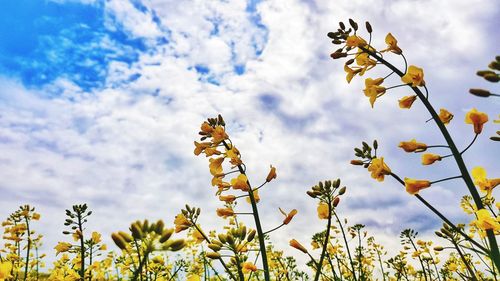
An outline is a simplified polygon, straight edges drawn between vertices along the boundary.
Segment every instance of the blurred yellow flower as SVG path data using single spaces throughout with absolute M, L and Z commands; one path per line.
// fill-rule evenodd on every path
M 453 119 L 454 115 L 445 109 L 441 107 L 439 115 L 439 119 L 446 125 L 449 124 L 452 119 Z
M 421 152 L 426 150 L 427 149 L 427 145 L 424 143 L 420 143 L 415 140 L 416 139 L 411 139 L 413 140 L 400 142 L 399 147 L 403 149 L 406 152 Z
M 398 47 L 396 38 L 390 33 L 388 33 L 385 38 L 385 41 L 388 46 L 388 48 L 381 51 L 382 52 L 390 51 L 396 54 L 401 54 L 402 52 L 402 50 Z
M 487 230 L 500 231 L 500 224 L 496 219 L 491 216 L 489 212 L 485 209 L 481 209 L 476 212 L 477 218 L 477 220 L 473 221 L 473 225 L 474 224 L 479 228 L 483 230 Z
M 225 131 L 225 129 L 221 126 L 216 126 L 212 133 L 213 143 L 216 144 L 217 144 L 228 138 L 228 136 Z
M 209 123 L 205 121 L 206 122 L 203 122 L 201 126 L 201 130 L 203 133 L 210 134 L 214 131 L 213 127 L 209 125 Z
M 427 153 L 422 155 L 422 164 L 425 165 L 430 165 L 437 161 L 441 161 L 442 157 L 440 155 L 429 153 Z
M 234 211 L 230 208 L 218 208 L 216 211 L 217 215 L 224 218 L 235 215 L 234 214 Z
M 0 262 L 0 281 L 2 281 L 12 278 L 11 272 L 13 267 L 11 262 L 9 261 L 2 261 L 4 262 Z
M 101 242 L 101 234 L 97 232 L 94 231 L 93 233 L 92 231 L 91 238 L 94 244 L 97 244 Z
M 496 186 L 500 185 L 500 178 L 496 178 L 490 179 L 486 178 L 487 174 L 485 169 L 482 167 L 478 166 L 478 167 L 473 168 L 471 173 L 474 180 L 474 184 L 483 192 L 487 194 L 487 197 L 490 197 L 493 190 Z
M 221 195 L 220 197 L 219 195 L 219 200 L 224 202 L 229 203 L 233 202 L 236 198 L 234 195 Z
M 231 179 L 231 185 L 233 188 L 234 189 L 238 189 L 243 191 L 247 191 L 249 190 L 249 186 L 247 182 L 248 180 L 246 176 L 247 175 L 241 174 L 235 178 Z
M 475 108 L 472 108 L 466 115 L 465 119 L 465 123 L 469 124 L 473 124 L 474 128 L 474 133 L 479 134 L 482 132 L 483 124 L 487 122 L 488 120 L 488 116 L 486 113 L 480 112 Z
M 245 262 L 241 265 L 243 273 L 245 273 L 245 274 L 250 272 L 254 272 L 257 271 L 257 268 L 253 263 L 249 262 Z
M 181 213 L 176 216 L 174 220 L 175 229 L 175 233 L 178 233 L 189 228 L 193 224 L 189 221 L 188 221 L 186 217 Z
M 399 100 L 398 99 L 399 105 L 399 107 L 403 109 L 410 109 L 412 105 L 416 99 L 417 96 L 416 95 L 413 95 L 409 96 L 405 96 Z
M 56 251 L 56 255 L 62 252 L 65 252 L 69 250 L 72 246 L 70 243 L 66 242 L 59 242 L 54 248 Z
M 329 208 L 328 204 L 327 204 L 323 202 L 318 203 L 317 212 L 319 219 L 328 219 L 329 217 Z
M 423 69 L 413 65 L 410 65 L 406 74 L 402 77 L 401 78 L 402 81 L 407 84 L 411 84 L 412 87 L 423 86 L 425 85 Z
M 383 157 L 379 158 L 373 158 L 368 168 L 368 171 L 371 172 L 371 176 L 378 181 L 383 181 L 385 175 L 390 175 L 391 171 L 389 167 L 384 163 Z
M 409 178 L 405 178 L 404 180 L 406 189 L 407 192 L 413 195 L 418 194 L 420 190 L 424 189 L 431 186 L 431 182 L 427 180 L 417 180 Z

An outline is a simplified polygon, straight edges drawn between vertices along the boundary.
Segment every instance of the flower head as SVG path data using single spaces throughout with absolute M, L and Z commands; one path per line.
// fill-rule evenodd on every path
M 390 33 L 388 33 L 385 38 L 385 41 L 388 46 L 388 48 L 384 50 L 380 51 L 383 52 L 390 51 L 396 54 L 401 54 L 402 52 L 402 50 L 398 47 L 396 38 Z
M 249 186 L 247 182 L 248 180 L 246 176 L 247 175 L 241 174 L 231 180 L 231 185 L 233 188 L 234 189 L 239 189 L 243 191 L 247 191 L 249 190 Z
M 266 178 L 266 182 L 270 182 L 271 180 L 276 179 L 277 175 L 276 172 L 276 168 L 271 165 L 270 168 L 270 170 Z
M 285 215 L 285 219 L 283 220 L 283 224 L 287 225 L 298 212 L 296 209 L 294 209 L 287 214 L 280 208 L 279 207 L 280 212 L 284 215 Z
M 175 229 L 175 233 L 178 233 L 189 228 L 192 224 L 183 214 L 179 214 L 175 217 L 174 221 Z
M 360 37 L 355 35 L 350 35 L 352 36 L 348 36 L 346 40 L 346 46 L 351 47 L 356 47 L 363 46 L 367 44 L 365 40 L 364 39 Z
M 407 192 L 413 195 L 418 194 L 419 191 L 426 188 L 431 186 L 431 182 L 427 180 L 417 180 L 409 178 L 405 178 L 404 180 L 406 189 Z
M 298 242 L 297 240 L 293 239 L 291 241 L 290 239 L 289 245 L 294 248 L 295 248 L 303 252 L 304 253 L 308 253 L 307 249 Z
M 416 95 L 412 95 L 410 96 L 406 96 L 402 98 L 399 101 L 399 107 L 403 109 L 410 109 L 413 103 L 416 99 L 417 96 Z
M 422 164 L 425 165 L 430 165 L 437 161 L 441 161 L 442 157 L 440 155 L 429 153 L 427 153 L 422 155 Z
M 453 119 L 454 115 L 445 109 L 443 108 L 440 109 L 439 118 L 443 124 L 447 125 Z
M 487 174 L 485 169 L 482 167 L 478 166 L 478 167 L 473 168 L 471 173 L 474 180 L 474 184 L 483 192 L 487 194 L 487 197 L 491 197 L 491 194 L 493 190 L 496 186 L 500 185 L 500 178 L 496 178 L 490 179 L 486 178 Z
M 217 144 L 230 137 L 226 134 L 224 127 L 220 126 L 216 126 L 212 133 L 213 143 L 216 144 Z
M 54 248 L 56 251 L 56 255 L 62 252 L 65 252 L 69 250 L 72 246 L 70 243 L 66 242 L 59 242 Z
M 349 65 L 344 65 L 344 70 L 347 74 L 346 79 L 348 83 L 350 83 L 353 77 L 358 74 L 363 70 L 360 68 L 353 69 L 348 66 Z
M 491 216 L 489 212 L 485 209 L 480 209 L 475 213 L 477 217 L 477 220 L 473 221 L 473 224 L 477 226 L 479 228 L 483 230 L 492 230 L 496 232 L 500 230 L 500 224 L 496 219 Z
M 416 139 L 411 139 L 413 140 L 400 142 L 399 147 L 403 149 L 406 152 L 421 152 L 426 150 L 427 149 L 427 145 L 424 143 L 420 143 L 415 140 Z
M 385 175 L 390 175 L 391 171 L 389 167 L 384 163 L 383 157 L 379 158 L 373 158 L 367 170 L 371 172 L 372 179 L 373 178 L 379 181 L 383 181 Z
M 318 203 L 317 212 L 319 219 L 328 219 L 330 214 L 329 213 L 329 208 L 328 204 L 327 204 L 323 202 Z
M 216 211 L 217 215 L 221 217 L 226 218 L 234 215 L 234 211 L 230 208 L 218 208 Z
M 366 79 L 365 80 L 365 87 L 364 92 L 365 96 L 369 97 L 370 103 L 373 109 L 373 107 L 374 103 L 378 97 L 382 96 L 386 91 L 386 88 L 380 85 L 384 80 L 383 78 L 379 78 L 375 79 L 368 78 Z
M 9 261 L 2 261 L 4 262 L 0 262 L 0 281 L 6 280 L 10 278 L 12 278 L 11 272 L 13 267 L 11 262 Z
M 245 274 L 250 272 L 254 272 L 257 271 L 257 268 L 253 263 L 249 262 L 245 262 L 241 265 L 243 273 L 245 273 Z
M 423 69 L 413 65 L 410 65 L 407 72 L 401 79 L 404 83 L 409 84 L 411 84 L 412 87 L 423 86 L 425 85 Z
M 209 166 L 210 172 L 214 177 L 223 173 L 222 162 L 224 161 L 224 157 L 220 157 L 218 158 L 210 158 L 209 161 L 210 162 Z
M 466 115 L 465 119 L 465 123 L 469 124 L 473 124 L 474 128 L 474 133 L 479 134 L 482 132 L 483 124 L 487 122 L 488 120 L 488 115 L 485 113 L 477 111 L 476 108 L 471 109 Z

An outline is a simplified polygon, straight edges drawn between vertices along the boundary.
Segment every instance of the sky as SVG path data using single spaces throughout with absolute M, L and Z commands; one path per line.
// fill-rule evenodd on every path
M 367 225 L 367 231 L 391 249 L 396 249 L 400 231 L 411 227 L 427 238 L 441 225 L 440 221 L 392 179 L 375 182 L 366 170 L 349 165 L 354 147 L 365 141 L 379 140 L 379 152 L 394 172 L 402 177 L 438 179 L 459 174 L 455 163 L 449 158 L 431 166 L 421 166 L 420 155 L 405 154 L 397 145 L 413 138 L 431 144 L 444 144 L 443 139 L 418 100 L 410 110 L 400 110 L 396 100 L 410 93 L 408 88 L 394 89 L 378 100 L 373 110 L 362 92 L 365 76 L 346 83 L 342 62 L 332 60 L 329 56 L 336 48 L 325 35 L 337 28 L 338 22 L 353 18 L 362 26 L 368 20 L 374 28 L 373 45 L 384 48 L 384 37 L 389 31 L 396 37 L 410 64 L 423 67 L 432 102 L 436 109 L 445 107 L 456 115 L 448 128 L 459 147 L 466 147 L 473 137 L 472 126 L 463 122 L 465 113 L 474 107 L 498 119 L 499 100 L 474 97 L 467 93 L 471 87 L 496 88 L 474 75 L 498 54 L 500 7 L 495 0 L 417 1 L 404 0 L 356 1 L 272 0 L 268 1 L 164 0 L 20 0 L 2 2 L 0 16 L 0 214 L 2 220 L 24 203 L 33 205 L 43 216 L 33 227 L 45 236 L 42 252 L 52 253 L 57 241 L 63 241 L 64 210 L 75 204 L 86 203 L 94 211 L 86 229 L 101 232 L 111 246 L 110 232 L 127 229 L 130 223 L 138 219 L 163 220 L 172 227 L 174 217 L 186 203 L 202 208 L 201 223 L 205 229 L 220 229 L 223 221 L 214 214 L 220 205 L 211 184 L 207 158 L 194 156 L 193 150 L 200 124 L 207 118 L 221 114 L 226 121 L 228 134 L 241 152 L 251 182 L 258 183 L 264 180 L 271 164 L 277 168 L 278 177 L 261 191 L 260 211 L 265 230 L 279 225 L 283 219 L 277 208 L 298 209 L 298 214 L 288 226 L 270 235 L 279 248 L 300 256 L 286 245 L 293 237 L 308 244 L 311 236 L 325 225 L 316 217 L 316 202 L 304 193 L 319 181 L 340 178 L 348 190 L 338 207 L 339 216 Z M 467 190 L 462 182 L 455 180 L 437 184 L 420 193 L 454 222 L 470 221 L 460 210 L 458 203 Z M 474 145 L 464 156 L 469 169 L 483 165 L 491 177 L 500 177 L 499 145 L 487 139 L 500 128 L 490 121 Z M 370 75 L 382 75 L 388 72 L 378 66 Z M 402 68 L 401 58 L 389 55 L 390 60 Z M 250 208 L 243 201 L 238 207 L 244 210 Z M 386 83 L 399 84 L 396 79 Z

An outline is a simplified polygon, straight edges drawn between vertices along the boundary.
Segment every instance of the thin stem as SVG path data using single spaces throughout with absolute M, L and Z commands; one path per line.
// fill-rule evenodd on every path
M 455 231 L 460 234 L 467 240 L 479 248 L 483 251 L 489 254 L 489 250 L 488 250 L 480 244 L 474 240 L 472 238 L 457 227 L 455 225 L 436 209 L 431 205 L 423 198 L 418 194 L 413 195 L 435 214 Z M 393 173 L 389 174 L 403 185 L 405 184 L 403 180 L 400 177 Z
M 425 280 L 427 281 L 427 274 L 426 276 L 424 265 L 422 260 L 419 254 L 418 256 L 417 256 L 421 266 L 424 277 Z M 412 239 L 410 235 L 407 235 L 407 237 L 409 240 L 412 246 L 416 253 L 417 251 L 418 253 L 418 250 Z
M 339 225 L 341 230 L 348 255 L 350 263 L 352 270 L 354 280 L 357 281 L 355 274 L 355 268 L 352 259 L 348 243 L 343 226 L 338 216 L 334 210 L 333 213 L 335 216 Z
M 459 153 L 462 154 L 466 152 L 472 145 L 476 140 L 479 134 L 475 134 L 474 138 L 473 139 L 469 145 L 463 150 Z
M 29 261 L 29 257 L 31 245 L 31 238 L 30 234 L 29 221 L 27 215 L 25 217 L 25 221 L 27 229 L 27 249 L 25 265 L 24 276 L 24 280 L 27 280 L 28 272 Z
M 411 87 L 420 99 L 431 115 L 446 141 L 450 149 L 454 156 L 456 162 L 463 177 L 463 179 L 478 209 L 483 209 L 484 207 L 479 194 L 468 171 L 464 161 L 453 140 L 446 128 L 444 124 L 440 119 L 433 107 L 418 87 Z M 491 250 L 490 252 L 490 256 L 498 270 L 500 270 L 500 250 L 493 230 L 489 229 L 486 231 Z M 367 53 L 393 71 L 401 77 L 405 74 L 381 57 L 375 53 L 361 46 L 360 49 Z
M 332 215 L 332 205 L 331 198 L 329 195 L 328 200 L 328 213 L 329 211 L 328 218 L 327 227 L 326 231 L 325 238 L 323 245 L 322 253 L 320 257 L 319 263 L 317 268 L 315 278 L 314 280 L 317 281 L 319 280 L 320 274 L 322 269 L 323 261 L 325 257 L 326 252 L 329 240 L 330 240 L 331 219 L 332 218 L 331 213 Z
M 266 248 L 264 239 L 264 235 L 261 224 L 259 216 L 255 198 L 249 181 L 247 178 L 247 184 L 250 189 L 248 193 L 249 195 L 255 222 L 258 235 L 259 244 L 260 250 L 262 257 L 263 268 L 265 281 L 270 281 L 270 275 L 268 263 L 267 258 Z M 246 175 L 244 167 L 242 165 L 238 165 L 238 168 L 241 174 Z M 230 149 L 229 145 L 224 141 L 222 141 L 226 149 Z
M 280 228 L 285 225 L 283 222 L 282 224 L 270 230 L 263 233 L 263 234 L 267 234 L 276 230 Z
M 461 174 L 460 176 L 455 176 L 442 179 L 430 182 L 432 183 L 430 184 L 433 184 L 441 182 L 450 180 L 460 178 L 462 178 Z
M 80 237 L 80 248 L 81 262 L 80 276 L 82 281 L 85 279 L 85 261 L 84 263 L 85 257 L 84 258 L 85 252 L 84 243 L 83 230 L 83 226 L 81 213 L 79 213 L 77 214 L 78 220 L 78 226 Z
M 474 272 L 470 266 L 468 261 L 466 259 L 464 255 L 457 244 L 452 239 L 452 242 L 454 245 L 462 260 L 465 265 L 471 276 L 471 279 L 477 281 L 477 279 Z
M 387 87 L 386 90 L 392 89 L 404 86 L 407 86 L 407 84 L 399 84 L 401 85 L 390 86 L 392 87 Z

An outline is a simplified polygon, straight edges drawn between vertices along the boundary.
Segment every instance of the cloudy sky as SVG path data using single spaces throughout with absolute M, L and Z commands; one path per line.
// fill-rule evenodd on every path
M 207 158 L 193 156 L 193 144 L 202 121 L 219 113 L 226 119 L 228 133 L 241 152 L 251 181 L 257 184 L 266 178 L 270 163 L 277 167 L 278 179 L 261 191 L 261 208 L 265 230 L 278 225 L 283 219 L 277 208 L 298 209 L 299 213 L 290 225 L 271 235 L 273 241 L 285 249 L 289 239 L 296 238 L 307 244 L 311 235 L 323 228 L 323 222 L 316 219 L 316 203 L 304 193 L 319 180 L 339 178 L 349 188 L 337 211 L 353 223 L 366 223 L 370 232 L 389 245 L 394 245 L 401 230 L 411 227 L 424 234 L 433 232 L 441 223 L 392 179 L 379 183 L 371 179 L 367 171 L 350 165 L 354 147 L 364 140 L 379 139 L 380 153 L 395 173 L 403 177 L 438 179 L 459 174 L 451 158 L 429 167 L 420 166 L 420 155 L 406 154 L 396 147 L 399 141 L 415 139 L 431 144 L 443 144 L 443 140 L 421 104 L 415 103 L 411 110 L 399 110 L 397 100 L 410 92 L 404 88 L 391 91 L 378 101 L 373 110 L 362 93 L 363 80 L 358 78 L 347 84 L 342 63 L 328 57 L 335 49 L 326 36 L 342 20 L 370 21 L 374 29 L 374 45 L 384 48 L 384 36 L 390 31 L 397 38 L 410 63 L 423 67 L 432 102 L 437 109 L 445 107 L 456 115 L 448 127 L 460 147 L 465 147 L 473 137 L 472 127 L 463 123 L 465 113 L 473 107 L 490 114 L 490 120 L 498 116 L 499 100 L 474 98 L 466 93 L 470 87 L 494 87 L 475 76 L 475 71 L 484 68 L 498 53 L 500 7 L 495 0 L 358 1 L 280 0 L 273 1 L 157 0 L 20 0 L 3 2 L 0 15 L 0 218 L 4 219 L 22 204 L 32 204 L 43 214 L 35 229 L 46 236 L 44 250 L 49 252 L 63 236 L 64 209 L 85 201 L 94 212 L 87 229 L 101 231 L 107 238 L 112 231 L 123 230 L 135 219 L 163 219 L 172 226 L 174 217 L 186 203 L 203 208 L 201 222 L 207 229 L 220 228 L 221 220 L 214 215 L 220 205 L 211 186 Z M 421 194 L 454 221 L 469 221 L 459 210 L 458 203 L 467 188 L 457 180 L 434 185 Z M 493 176 L 500 177 L 499 146 L 487 138 L 500 128 L 490 122 L 477 142 L 465 156 L 469 169 L 482 164 Z M 398 57 L 390 57 L 396 65 L 403 65 Z M 372 75 L 383 75 L 387 71 L 380 69 Z M 396 85 L 400 81 L 392 80 L 387 84 Z M 240 209 L 249 208 L 243 201 Z

